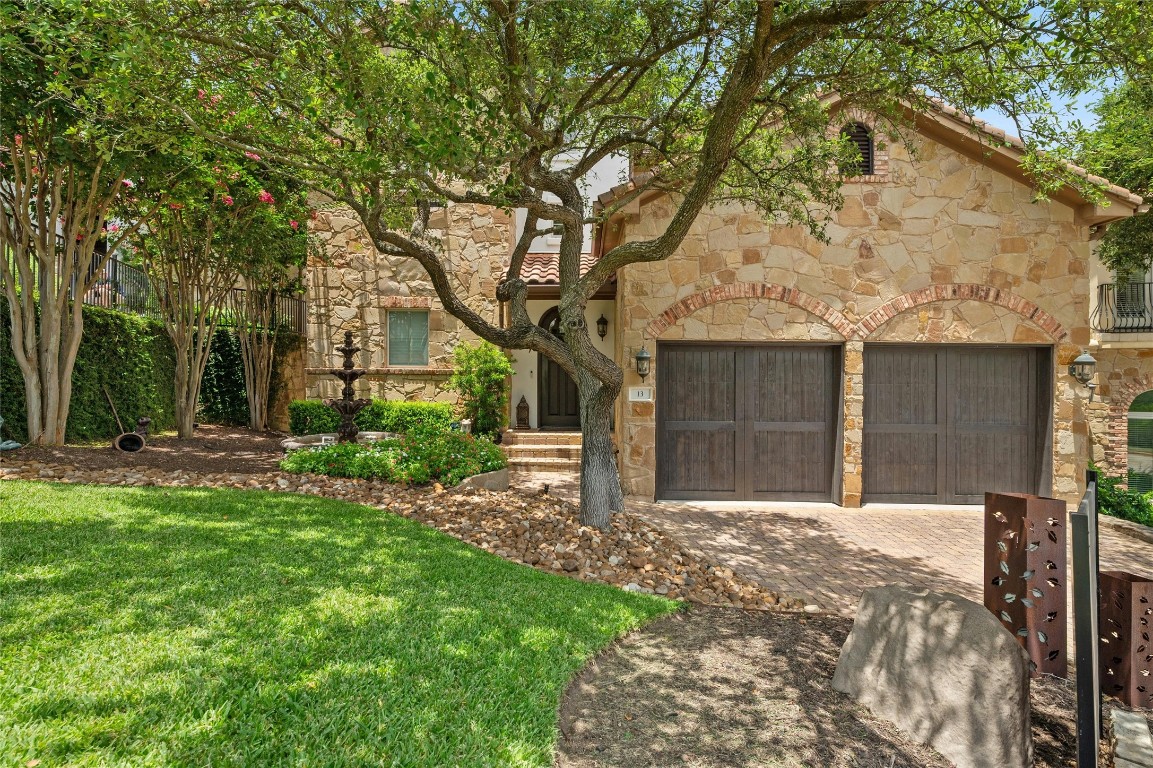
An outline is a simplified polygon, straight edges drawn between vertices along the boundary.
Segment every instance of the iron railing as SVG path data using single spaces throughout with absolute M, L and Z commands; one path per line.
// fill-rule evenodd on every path
M 1153 332 L 1153 282 L 1126 282 L 1124 283 L 1107 283 L 1098 285 L 1097 303 L 1091 317 L 1091 325 L 1097 332 L 1122 333 Z
M 113 256 L 106 261 L 92 287 L 84 295 L 83 304 L 153 318 L 160 318 L 161 313 L 159 299 L 144 271 Z M 307 307 L 304 299 L 293 295 L 277 294 L 273 299 L 275 303 L 271 313 L 273 325 L 301 334 L 305 333 L 307 317 Z M 218 322 L 219 327 L 235 327 L 240 316 L 246 289 L 234 287 L 227 297 Z M 70 295 L 74 295 L 76 289 L 75 280 L 70 289 Z

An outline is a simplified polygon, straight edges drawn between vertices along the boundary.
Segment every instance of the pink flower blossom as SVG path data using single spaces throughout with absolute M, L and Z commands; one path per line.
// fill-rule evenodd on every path
M 197 92 L 197 98 L 200 100 L 204 100 L 206 97 L 206 93 L 204 89 L 198 89 Z
M 173 203 L 169 204 L 170 209 L 175 210 L 180 210 L 184 208 L 183 204 L 176 203 Z
M 105 231 L 109 233 L 115 233 L 120 230 L 120 226 L 114 223 L 106 226 Z
M 262 189 L 258 196 L 259 201 L 263 203 L 272 204 L 275 202 L 273 195 L 265 190 Z
M 244 156 L 254 161 L 260 161 L 261 157 L 257 154 L 249 151 L 245 151 Z
M 299 222 L 296 220 L 290 220 L 290 225 L 293 230 L 298 230 L 299 226 Z
M 128 179 L 124 179 L 122 182 L 123 186 L 127 188 L 132 188 L 136 185 L 132 180 Z
M 18 148 L 22 146 L 23 139 L 22 134 L 15 134 L 14 139 L 15 146 Z
M 232 197 L 226 194 L 222 199 L 222 200 L 227 207 L 233 205 L 234 201 Z
M 214 95 L 210 97 L 210 101 L 212 105 L 216 105 L 220 102 L 222 97 L 219 95 Z

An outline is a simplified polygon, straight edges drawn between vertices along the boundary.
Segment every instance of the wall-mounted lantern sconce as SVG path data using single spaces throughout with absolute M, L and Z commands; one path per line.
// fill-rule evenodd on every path
M 1068 367 L 1069 374 L 1083 385 L 1089 387 L 1089 402 L 1092 402 L 1094 393 L 1096 386 L 1092 381 L 1096 364 L 1096 360 L 1087 351 L 1081 353 Z
M 642 348 L 635 353 L 635 360 L 636 370 L 643 383 L 650 372 L 651 366 L 651 355 L 647 350 L 643 343 Z
M 608 319 L 602 314 L 596 322 L 597 333 L 602 340 L 607 336 L 608 323 Z

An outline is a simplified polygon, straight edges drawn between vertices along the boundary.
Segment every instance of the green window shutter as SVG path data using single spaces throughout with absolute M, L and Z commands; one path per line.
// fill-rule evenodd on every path
M 388 316 L 388 366 L 427 366 L 429 361 L 428 354 L 428 334 L 429 330 L 428 311 L 389 311 Z

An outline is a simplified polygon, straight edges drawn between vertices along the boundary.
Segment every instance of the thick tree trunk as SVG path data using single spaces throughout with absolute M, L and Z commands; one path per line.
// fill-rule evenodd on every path
M 582 371 L 578 379 L 582 436 L 580 491 L 580 524 L 603 529 L 608 529 L 613 514 L 623 511 L 623 494 L 612 439 L 611 426 L 612 408 L 621 387 L 600 382 L 590 371 Z

